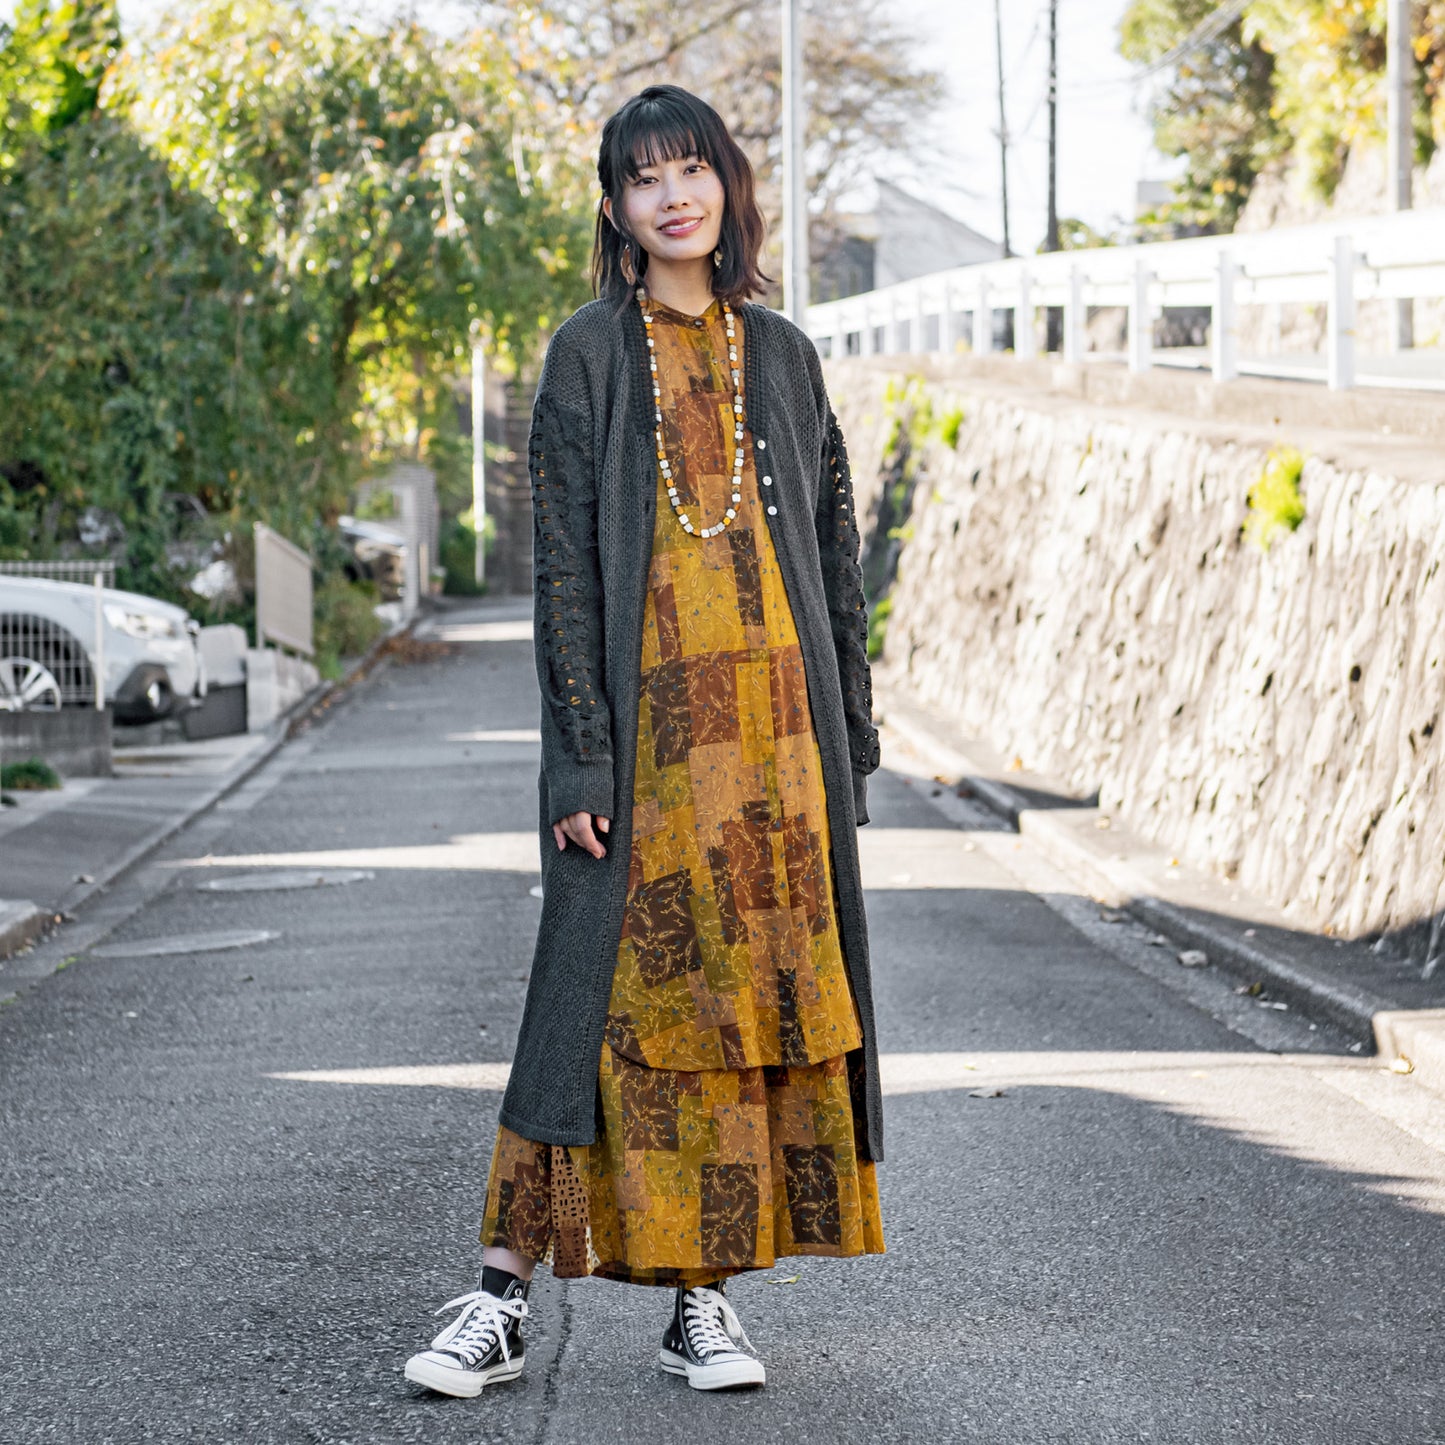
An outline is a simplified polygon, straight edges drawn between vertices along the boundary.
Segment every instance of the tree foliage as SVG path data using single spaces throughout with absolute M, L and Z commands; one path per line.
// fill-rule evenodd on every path
M 645 84 L 666 81 L 684 86 L 712 102 L 756 167 L 760 198 L 776 236 L 781 207 L 781 67 L 778 5 L 772 0 L 725 0 L 710 7 L 678 6 L 655 0 L 539 0 L 535 5 L 514 7 L 498 24 L 515 53 L 530 105 L 553 140 L 570 140 L 574 173 L 590 191 L 597 133 L 604 118 Z M 885 0 L 826 0 L 810 7 L 804 30 L 808 189 L 814 213 L 826 217 L 888 154 L 930 152 L 928 119 L 944 93 L 940 75 L 915 60 L 908 31 L 898 21 L 898 7 Z
M 1285 136 L 1271 112 L 1274 58 L 1262 44 L 1246 37 L 1238 19 L 1214 39 L 1191 50 L 1167 71 L 1152 106 L 1155 142 L 1161 153 L 1183 157 L 1185 169 L 1175 182 L 1175 197 L 1169 218 L 1197 226 L 1230 228 L 1242 207 L 1257 174 L 1286 148 Z M 1121 22 L 1121 51 L 1128 60 L 1151 65 L 1161 60 L 1217 8 L 1217 0 L 1132 0 Z
M 343 508 L 355 473 L 401 448 L 456 469 L 454 378 L 475 334 L 506 364 L 581 298 L 587 218 L 530 176 L 542 170 L 514 140 L 510 56 L 476 35 L 445 44 L 411 23 L 374 30 L 318 22 L 286 0 L 207 4 L 119 54 L 110 6 L 28 0 L 3 48 L 5 157 L 0 189 L 6 244 L 0 251 L 0 476 L 0 545 L 44 555 L 75 535 L 83 509 L 102 508 L 126 535 L 129 583 L 174 593 L 164 562 L 177 492 L 198 497 L 222 529 L 262 517 L 301 540 Z M 83 82 L 84 108 L 67 100 Z
M 1289 159 L 1309 188 L 1325 198 L 1333 194 L 1352 146 L 1383 140 L 1386 0 L 1253 0 L 1234 23 L 1213 40 L 1191 45 L 1168 66 L 1152 107 L 1156 141 L 1162 152 L 1184 158 L 1185 170 L 1175 185 L 1180 209 L 1188 220 L 1226 226 L 1231 225 L 1263 167 Z M 1417 67 L 1415 123 L 1418 160 L 1424 161 L 1445 134 L 1445 0 L 1416 0 L 1410 15 Z M 1128 59 L 1150 66 L 1176 50 L 1217 7 L 1215 0 L 1131 0 L 1120 26 L 1121 51 Z
M 612 108 L 650 79 L 671 78 L 715 99 L 760 167 L 764 199 L 776 210 L 780 84 L 775 5 L 727 0 L 709 12 L 647 0 L 555 0 L 478 6 L 471 28 L 442 36 L 405 15 L 353 24 L 313 0 L 200 0 L 179 6 L 143 37 L 122 41 L 114 0 L 23 0 L 0 38 L 0 556 L 118 550 L 123 584 L 179 597 L 177 515 L 243 538 L 260 518 L 331 558 L 323 526 L 345 507 L 358 474 L 402 453 L 436 465 L 447 504 L 460 511 L 466 488 L 456 402 L 457 378 L 474 337 L 502 368 L 520 366 L 559 320 L 585 299 L 598 126 Z M 914 64 L 883 0 L 828 0 L 809 25 L 810 163 L 818 196 L 829 205 L 885 148 L 903 144 L 938 93 L 938 80 Z

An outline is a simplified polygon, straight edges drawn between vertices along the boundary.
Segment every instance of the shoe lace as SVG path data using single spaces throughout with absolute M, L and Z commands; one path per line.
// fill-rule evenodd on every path
M 463 1313 L 433 1340 L 431 1348 L 456 1354 L 468 1365 L 474 1364 L 488 1352 L 494 1343 L 499 1344 L 504 1361 L 509 1361 L 508 1323 L 525 1319 L 528 1312 L 527 1302 L 520 1295 L 504 1300 L 484 1290 L 477 1290 L 447 1302 L 434 1313 L 441 1314 L 453 1308 L 463 1307 Z
M 754 1348 L 732 1306 L 722 1294 L 707 1288 L 697 1288 L 685 1292 L 683 1307 L 684 1326 L 699 1357 L 717 1351 L 733 1352 L 739 1343 L 750 1351 Z

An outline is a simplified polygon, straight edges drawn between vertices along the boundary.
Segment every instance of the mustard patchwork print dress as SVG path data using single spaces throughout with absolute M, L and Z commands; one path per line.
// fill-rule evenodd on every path
M 825 790 L 799 643 L 763 509 L 768 503 L 747 438 L 741 502 L 733 526 L 711 539 L 686 534 L 673 512 L 661 474 L 645 616 L 628 892 L 600 1064 L 598 1135 L 589 1147 L 547 1146 L 500 1128 L 491 1167 L 481 1242 L 551 1261 L 558 1276 L 593 1274 L 643 1284 L 694 1285 L 801 1253 L 844 1256 L 883 1252 L 875 1168 L 863 1155 L 845 1056 L 861 1045 L 861 1029 L 845 971 L 835 911 Z M 683 508 L 699 529 L 720 520 L 732 496 L 732 397 L 724 319 L 717 302 L 697 319 L 652 302 L 666 448 Z

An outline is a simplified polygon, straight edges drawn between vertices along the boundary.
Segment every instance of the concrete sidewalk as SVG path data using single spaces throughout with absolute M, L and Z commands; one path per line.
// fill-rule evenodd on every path
M 422 621 L 420 615 L 390 630 L 336 680 L 322 683 L 263 731 L 188 742 L 115 748 L 113 777 L 67 779 L 58 791 L 13 791 L 16 805 L 0 810 L 0 961 L 12 956 L 67 919 L 129 869 L 246 780 L 286 742 L 300 721 L 370 669 L 389 644 Z
M 288 724 L 283 718 L 263 732 L 161 746 L 116 750 L 114 777 L 68 779 L 58 791 L 13 793 L 17 805 L 0 812 L 0 899 L 6 915 L 0 921 L 0 957 L 6 956 L 41 929 L 71 912 L 240 781 L 283 741 Z
M 1173 944 L 1183 967 L 1217 967 L 1233 975 L 1263 1003 L 1293 1009 L 1340 1029 L 1362 1049 L 1374 1047 L 1398 1072 L 1415 1074 L 1430 1088 L 1445 1092 L 1445 970 L 1425 979 L 1417 966 L 1367 945 L 1304 930 L 1278 909 L 1241 889 L 1184 864 L 1053 780 L 1021 770 L 976 741 L 960 737 L 948 718 L 908 697 L 892 692 L 880 697 L 885 737 L 890 730 L 938 769 L 939 780 L 984 803 L 1030 837 L 1050 861 L 1104 907 L 1137 917 Z

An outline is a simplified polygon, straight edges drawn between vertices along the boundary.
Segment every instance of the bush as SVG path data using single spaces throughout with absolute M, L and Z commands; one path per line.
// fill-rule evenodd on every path
M 17 790 L 32 790 L 59 789 L 62 785 L 60 777 L 48 764 L 38 758 L 31 758 L 27 760 L 0 765 L 0 788 L 11 788 Z
M 441 563 L 445 570 L 444 594 L 451 596 L 483 596 L 488 590 L 485 582 L 479 586 L 475 579 L 475 556 L 476 538 L 471 508 L 453 521 L 441 539 Z M 489 513 L 484 523 L 484 542 L 486 557 L 491 558 L 496 528 L 494 519 Z
M 314 634 L 317 667 L 323 678 L 333 679 L 341 675 L 344 659 L 360 656 L 386 629 L 386 624 L 373 610 L 379 598 L 373 583 L 352 583 L 340 574 L 330 574 L 316 588 L 314 596 Z
M 1244 537 L 1266 551 L 1279 530 L 1295 531 L 1304 520 L 1306 509 L 1299 485 L 1305 458 L 1297 448 L 1277 444 L 1268 454 L 1261 474 L 1247 494 L 1248 513 L 1243 527 Z
M 882 655 L 885 643 L 887 625 L 891 610 L 892 599 L 890 595 L 884 597 L 871 608 L 869 615 L 867 647 L 867 655 L 870 662 L 878 660 Z

